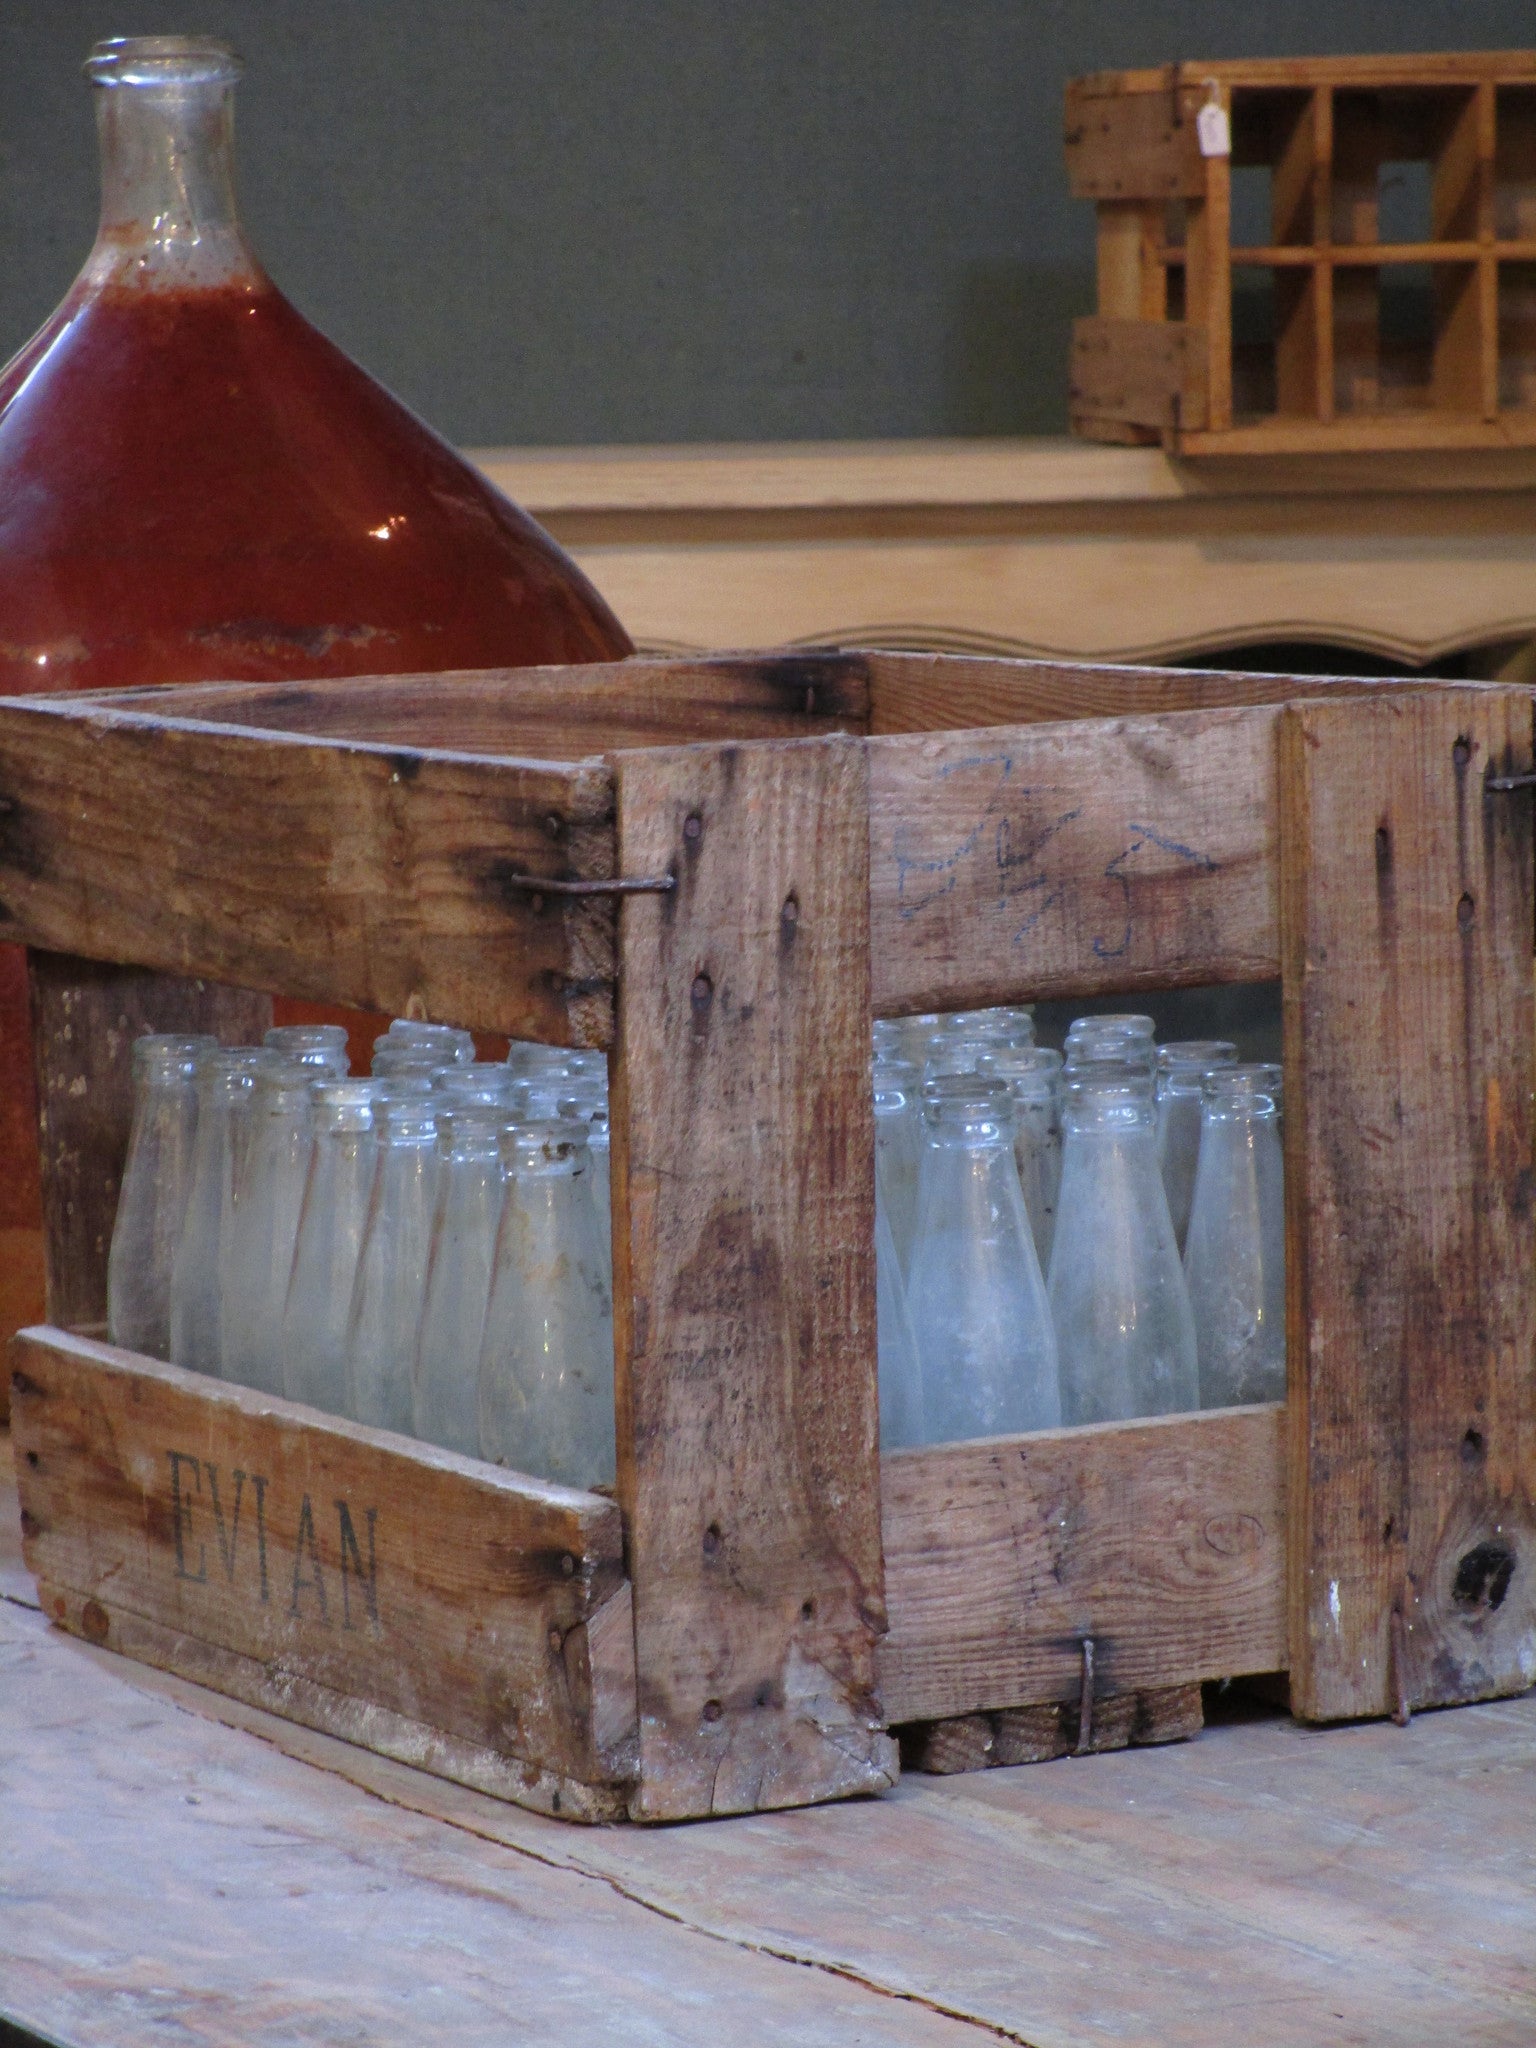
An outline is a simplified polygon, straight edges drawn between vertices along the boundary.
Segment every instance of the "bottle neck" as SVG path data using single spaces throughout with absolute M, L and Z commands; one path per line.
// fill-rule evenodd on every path
M 133 53 L 173 39 L 145 39 L 115 45 L 108 56 L 98 52 L 88 69 L 94 81 L 102 173 L 102 199 L 98 238 L 86 271 L 93 282 L 151 290 L 211 289 L 264 283 L 262 270 L 239 225 L 233 184 L 233 61 L 159 53 L 137 61 Z

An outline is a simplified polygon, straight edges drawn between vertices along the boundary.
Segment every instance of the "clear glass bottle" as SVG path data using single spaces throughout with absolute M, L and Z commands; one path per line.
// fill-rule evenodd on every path
M 192 1185 L 197 1112 L 196 1065 L 199 1054 L 217 1043 L 209 1037 L 163 1034 L 137 1038 L 132 1049 L 133 1117 L 108 1259 L 108 1326 L 111 1342 L 162 1360 L 169 1357 L 172 1272 Z
M 413 1376 L 414 1435 L 470 1456 L 480 1455 L 477 1376 L 504 1192 L 504 1170 L 499 1134 L 510 1119 L 503 1103 L 462 1102 L 438 1114 L 439 1150 L 438 1184 L 423 1309 Z
M 589 1180 L 590 1164 L 585 1126 L 573 1119 L 556 1119 L 510 1127 L 502 1135 L 508 1180 L 477 1380 L 481 1455 L 517 1470 L 582 1488 L 613 1481 L 615 1469 L 614 1366 L 612 1309 Z
M 940 1029 L 945 1019 L 938 1013 L 922 1013 L 891 1021 L 897 1040 L 896 1049 L 898 1054 L 916 1067 L 920 1076 L 929 1041 Z
M 1155 1022 L 1151 1017 L 1132 1013 L 1112 1013 L 1078 1018 L 1070 1024 L 1064 1043 L 1065 1065 L 1069 1070 L 1087 1060 L 1132 1060 L 1151 1069 L 1155 1058 Z
M 1195 1325 L 1201 1406 L 1208 1408 L 1283 1399 L 1286 1391 L 1283 1164 L 1279 1125 L 1280 1068 L 1269 1064 L 1234 1064 L 1209 1068 L 1203 1083 L 1199 1161 L 1184 1264 Z
M 1157 1156 L 1154 1085 L 1150 1069 L 1138 1060 L 1096 1062 L 1076 1073 L 1067 1070 L 1062 1174 L 1048 1290 L 1059 1350 L 1063 1415 L 1069 1425 L 1191 1410 L 1199 1404 L 1193 1319 Z
M 1156 1058 L 1159 1156 L 1177 1243 L 1182 1254 L 1185 1245 L 1200 1145 L 1202 1080 L 1207 1069 L 1236 1062 L 1238 1048 L 1230 1041 L 1171 1041 L 1158 1048 Z
M 476 1053 L 473 1035 L 464 1029 L 414 1019 L 394 1018 L 383 1038 L 374 1040 L 375 1055 L 386 1042 L 396 1045 L 407 1044 L 429 1047 L 439 1052 L 443 1062 L 463 1065 L 474 1061 Z
M 1054 1049 L 1027 1044 L 1000 1046 L 984 1055 L 979 1066 L 983 1075 L 1005 1081 L 1013 1103 L 1015 1122 L 1015 1158 L 1042 1272 L 1048 1271 L 1054 1239 L 1056 1211 L 1061 1176 L 1062 1132 L 1061 1123 L 1062 1055 Z
M 907 1291 L 921 1377 L 923 1418 L 929 1442 L 1054 1427 L 1061 1419 L 1055 1337 L 1013 1153 L 1013 1112 L 1005 1083 L 976 1076 L 950 1076 L 927 1082 L 924 1089 L 926 1140 L 921 1162 L 917 1227 Z
M 347 1337 L 350 1307 L 377 1160 L 376 1081 L 363 1079 L 317 1082 L 313 1089 L 314 1133 L 281 1329 L 284 1391 L 290 1399 L 336 1414 L 348 1413 Z
M 461 1102 L 511 1106 L 515 1100 L 517 1084 L 501 1062 L 476 1062 L 437 1068 L 434 1072 L 431 1086 L 440 1106 L 445 1108 Z
M 581 1121 L 587 1133 L 591 1200 L 601 1252 L 604 1282 L 612 1296 L 611 1150 L 606 1063 L 605 1055 L 583 1055 L 572 1061 L 557 1107 L 557 1116 Z M 601 1068 L 588 1064 L 594 1057 L 601 1062 Z
M 357 1421 L 409 1435 L 413 1426 L 413 1375 L 423 1308 L 439 1175 L 437 1103 L 432 1097 L 386 1089 L 376 1099 L 377 1160 L 363 1231 L 346 1332 L 348 1411 Z
M 924 1139 L 919 1068 L 903 1057 L 883 1052 L 874 1062 L 872 1072 L 876 1153 L 876 1207 L 886 1218 L 901 1275 L 907 1274 L 916 1229 L 918 1177 Z
M 312 1144 L 314 1069 L 280 1057 L 256 1071 L 251 1108 L 251 1128 L 243 1180 L 235 1210 L 225 1274 L 221 1312 L 222 1376 L 227 1380 L 278 1395 L 283 1392 L 282 1324 Z
M 281 1054 L 283 1058 L 314 1070 L 314 1078 L 346 1079 L 350 1073 L 347 1030 L 340 1024 L 287 1024 L 273 1026 L 264 1034 L 264 1046 Z
M 882 1451 L 920 1444 L 926 1441 L 920 1368 L 905 1282 L 892 1238 L 887 1213 L 877 1196 L 875 1215 L 879 1426 Z
M 222 1294 L 236 1208 L 249 1142 L 257 1072 L 280 1057 L 267 1048 L 209 1046 L 199 1054 L 196 1066 L 197 1116 L 190 1192 L 182 1231 L 173 1264 L 170 1300 L 170 1358 L 178 1365 L 218 1376 L 222 1369 Z

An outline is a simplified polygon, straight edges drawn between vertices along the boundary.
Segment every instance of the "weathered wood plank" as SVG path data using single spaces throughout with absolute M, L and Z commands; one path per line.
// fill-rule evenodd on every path
M 107 1261 L 132 1119 L 132 1044 L 144 1033 L 209 1033 L 230 1044 L 259 1042 L 272 1017 L 271 999 L 263 994 L 35 951 L 28 959 L 41 1145 L 47 1312 L 52 1324 L 70 1327 L 105 1325 L 107 1313 Z
M 883 1625 L 876 1441 L 872 1115 L 868 1085 L 868 826 L 864 742 L 829 739 L 771 746 L 626 754 L 618 760 L 619 840 L 626 872 L 677 871 L 675 895 L 627 900 L 621 916 L 618 1052 L 612 1115 L 619 1412 L 618 1494 L 625 1510 L 634 1593 L 642 1774 L 634 1812 L 658 1819 L 782 1806 L 882 1787 L 896 1772 L 873 1692 L 873 1640 Z
M 1306 697 L 1366 694 L 1402 687 L 1400 678 L 1309 677 L 1193 668 L 1162 668 L 946 654 L 877 652 L 867 655 L 871 698 L 870 729 L 876 736 L 1103 717 L 1111 718 L 1278 703 Z
M 1274 746 L 1276 709 L 1263 706 L 1120 720 L 1007 727 L 976 733 L 870 740 L 871 923 L 873 998 L 876 1014 L 942 1010 L 1003 1001 L 1275 978 L 1279 967 Z
M 801 737 L 823 732 L 864 729 L 869 713 L 868 665 L 858 654 L 784 653 L 683 659 L 631 658 L 622 662 L 541 668 L 327 679 L 307 684 L 215 683 L 179 686 L 172 700 L 156 689 L 105 693 L 95 700 L 112 709 L 174 712 L 174 716 L 253 728 L 396 745 L 576 761 L 625 747 L 701 741 Z
M 622 1793 L 587 1801 L 562 1787 L 619 1787 L 633 1771 L 634 1673 L 611 1638 L 594 1658 L 589 1637 L 606 1604 L 625 1601 L 620 1516 L 614 1503 L 501 1470 L 45 1327 L 22 1333 L 14 1346 L 13 1419 L 26 1555 L 52 1619 L 88 1639 L 501 1796 L 589 1818 L 621 1811 Z
M 608 898 L 555 901 L 506 887 L 510 875 L 600 879 L 613 874 L 612 777 L 601 763 L 567 766 L 251 732 L 58 699 L 0 701 L 0 934 L 37 946 L 390 1013 L 414 1008 L 447 1021 L 562 1043 L 604 1044 L 611 1034 L 613 906 Z
M 1073 431 L 1092 436 L 1097 422 L 1152 429 L 1171 440 L 1180 425 L 1204 427 L 1208 348 L 1204 331 L 1199 325 L 1163 319 L 1081 317 L 1073 321 L 1069 376 L 1069 408 Z
M 1282 759 L 1291 1472 L 1291 1689 L 1296 1712 L 1327 1720 L 1524 1690 L 1536 1676 L 1536 1408 L 1536 1213 L 1533 1209 L 1532 819 L 1530 795 L 1485 793 L 1486 773 L 1531 764 L 1532 712 L 1527 693 L 1439 688 L 1346 708 L 1301 704 L 1283 714 Z
M 896 1452 L 882 1460 L 882 1509 L 889 1630 L 875 1655 L 881 1699 L 890 1723 L 929 1720 L 1081 1697 L 1083 1638 L 1094 1641 L 1095 1691 L 1107 1697 L 1284 1667 L 1286 1660 L 1283 1405 L 1269 1405 Z

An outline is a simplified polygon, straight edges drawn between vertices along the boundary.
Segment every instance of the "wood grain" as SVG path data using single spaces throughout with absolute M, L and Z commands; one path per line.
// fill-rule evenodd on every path
M 576 1818 L 614 1817 L 634 1765 L 634 1674 L 609 1640 L 594 1660 L 589 1637 L 605 1605 L 623 1598 L 622 1536 L 614 1503 L 517 1475 L 45 1327 L 23 1333 L 14 1346 L 13 1417 L 25 1552 L 51 1618 L 76 1634 L 459 1781 Z
M 55 698 L 0 702 L 0 934 L 37 946 L 395 1014 L 412 1013 L 559 1043 L 602 1045 L 611 1036 L 613 904 L 605 898 L 557 902 L 504 887 L 508 875 L 602 878 L 613 874 L 612 775 L 596 762 L 575 767 L 253 732 Z
M 892 1724 L 1079 1698 L 1084 1636 L 1094 1639 L 1096 1690 L 1105 1697 L 1284 1667 L 1286 1661 L 1284 1407 L 1272 1405 L 891 1453 L 882 1462 L 882 1515 L 890 1628 L 876 1655 L 881 1700 Z
M 964 1008 L 1004 1001 L 1275 978 L 1278 966 L 1274 742 L 1276 710 L 1262 707 L 869 741 L 873 997 L 876 1015 Z
M 1069 380 L 1069 407 L 1074 431 L 1091 435 L 1095 421 L 1108 420 L 1151 429 L 1172 436 L 1181 422 L 1193 428 L 1206 426 L 1207 353 L 1203 329 L 1195 325 L 1161 319 L 1082 317 L 1073 322 Z
M 1292 1521 L 1290 1571 L 1291 1688 L 1295 1711 L 1320 1721 L 1423 1705 L 1522 1690 L 1536 1677 L 1536 1410 L 1531 1395 L 1536 1339 L 1536 1221 L 1533 1217 L 1532 821 L 1529 794 L 1485 795 L 1485 773 L 1531 763 L 1532 711 L 1524 691 L 1406 691 L 1352 707 L 1300 704 L 1283 713 L 1281 764 Z M 1394 1609 L 1403 1653 L 1393 1658 Z
M 635 658 L 608 664 L 334 679 L 305 684 L 208 683 L 177 688 L 175 716 L 258 729 L 483 754 L 577 760 L 625 747 L 700 741 L 811 736 L 815 733 L 864 728 L 869 685 L 857 655 L 792 653 L 684 660 Z M 97 700 L 118 708 L 154 712 L 160 691 L 113 692 Z
M 60 1327 L 105 1326 L 107 1311 L 107 1260 L 133 1115 L 132 1045 L 145 1033 L 208 1033 L 228 1044 L 259 1043 L 273 1016 L 270 998 L 242 990 L 44 952 L 31 952 L 28 960 L 40 1129 L 47 1315 Z
M 640 1706 L 641 1779 L 633 1810 L 642 1819 L 736 1812 L 874 1790 L 893 1781 L 896 1761 L 873 1694 L 873 1642 L 884 1624 L 877 1478 L 873 1247 L 873 1128 L 868 1083 L 868 822 L 864 743 L 832 740 L 629 754 L 618 758 L 619 840 L 626 871 L 676 870 L 675 895 L 626 900 L 621 917 L 619 1026 L 612 1115 L 619 1410 L 618 1490 L 628 1533 Z
M 1281 703 L 1301 696 L 1334 697 L 1401 687 L 1401 679 L 1306 676 L 1212 669 L 1150 667 L 1088 662 L 1059 662 L 959 654 L 881 651 L 864 654 L 870 685 L 870 731 L 879 736 L 1093 718 L 1113 718 Z
M 1087 1742 L 1080 1743 L 1080 1703 L 1060 1701 L 916 1724 L 900 1732 L 904 1768 L 941 1776 L 1048 1761 L 1071 1754 L 1096 1754 L 1194 1739 L 1204 1727 L 1200 1685 L 1192 1684 L 1108 1696 L 1094 1699 Z

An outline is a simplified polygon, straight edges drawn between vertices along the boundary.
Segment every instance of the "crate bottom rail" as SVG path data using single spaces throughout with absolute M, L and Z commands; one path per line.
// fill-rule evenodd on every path
M 44 1327 L 20 1335 L 12 1378 L 27 1553 L 49 1618 L 72 1633 L 436 1774 L 550 1814 L 593 1822 L 624 1816 L 639 1764 L 632 1607 L 617 1504 L 124 1351 L 94 1339 Z M 1285 1664 L 1283 1404 L 897 1451 L 881 1465 L 888 1629 L 875 1654 L 882 1725 L 933 1723 L 931 1768 L 966 1739 L 952 1724 L 1013 1711 L 1012 1755 L 1060 1753 L 1056 1708 L 1079 1705 L 1084 1640 L 1092 1641 L 1098 1747 L 1191 1732 L 1189 1706 L 1175 1724 L 1134 1726 L 1135 1696 L 1186 1692 L 1204 1679 L 1278 1670 Z M 838 1710 L 814 1688 L 814 1663 L 790 1649 L 783 1689 L 824 1730 Z

